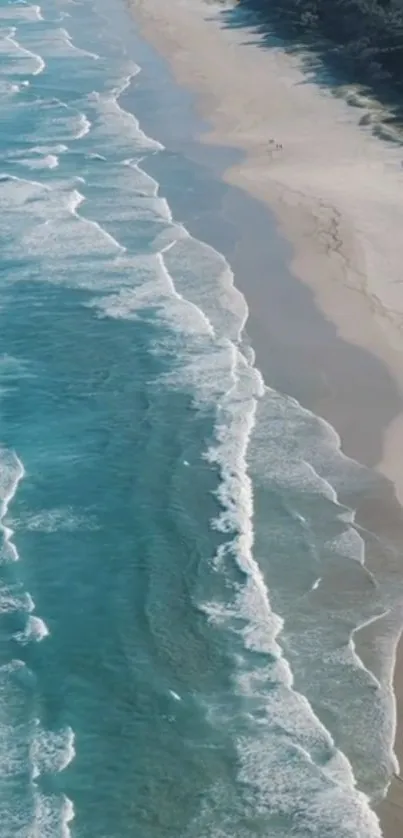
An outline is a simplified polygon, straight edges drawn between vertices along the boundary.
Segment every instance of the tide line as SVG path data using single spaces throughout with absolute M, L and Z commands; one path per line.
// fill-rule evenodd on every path
M 46 65 L 44 59 L 40 55 L 33 52 L 22 46 L 15 38 L 16 31 L 16 27 L 12 27 L 9 34 L 6 36 L 5 40 L 12 44 L 17 51 L 22 53 L 26 55 L 35 60 L 37 65 L 35 69 L 30 74 L 34 76 L 41 74 L 44 70 Z

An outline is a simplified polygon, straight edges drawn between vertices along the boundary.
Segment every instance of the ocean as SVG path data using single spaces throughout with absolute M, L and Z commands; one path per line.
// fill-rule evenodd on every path
M 45 0 L 41 5 L 1 0 L 0 278 L 0 838 L 174 838 L 308 838 L 375 838 L 382 833 L 373 808 L 394 769 L 393 641 L 381 648 L 382 666 L 367 667 L 356 651 L 356 629 L 384 614 L 393 598 L 392 585 L 377 581 L 365 566 L 366 536 L 355 523 L 354 509 L 339 500 L 340 492 L 360 493 L 372 485 L 372 474 L 342 453 L 338 436 L 328 424 L 262 378 L 247 329 L 248 307 L 229 262 L 213 237 L 200 240 L 188 231 L 186 207 L 196 216 L 203 198 L 170 151 L 166 137 L 180 135 L 180 104 L 174 112 L 172 128 L 163 101 L 175 83 L 161 75 L 161 61 L 144 45 L 122 0 Z M 144 131 L 135 103 L 151 120 L 165 119 L 164 143 Z M 152 74 L 155 61 L 161 90 L 148 100 L 145 73 Z M 175 217 L 170 198 L 181 192 L 184 217 Z M 164 190 L 150 172 L 163 172 Z

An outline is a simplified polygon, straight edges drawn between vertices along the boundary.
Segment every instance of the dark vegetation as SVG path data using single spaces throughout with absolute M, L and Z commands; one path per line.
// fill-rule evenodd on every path
M 238 10 L 253 11 L 256 15 L 261 30 L 269 24 L 272 33 L 285 40 L 289 47 L 306 51 L 310 56 L 311 67 L 318 69 L 318 62 L 332 69 L 334 82 L 338 83 L 358 82 L 366 84 L 384 99 L 393 99 L 393 104 L 403 106 L 403 0 L 239 0 Z

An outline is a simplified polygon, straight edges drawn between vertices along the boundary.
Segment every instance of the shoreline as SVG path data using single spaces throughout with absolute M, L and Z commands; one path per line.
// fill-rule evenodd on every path
M 226 112 L 226 95 L 237 83 L 236 67 L 241 75 L 249 76 L 239 59 L 251 55 L 249 87 L 260 79 L 264 95 L 266 74 L 274 67 L 269 62 L 270 53 L 248 42 L 247 29 L 225 33 L 219 27 L 218 16 L 223 8 L 212 2 L 207 10 L 211 20 L 206 19 L 206 0 L 192 0 L 192 4 L 177 0 L 167 9 L 161 0 L 147 0 L 146 11 L 142 0 L 130 0 L 142 23 L 142 35 L 169 59 L 178 82 L 198 94 L 201 114 L 215 127 L 199 139 L 208 144 L 240 149 L 245 155 L 241 162 L 224 172 L 223 180 L 256 198 L 274 212 L 280 231 L 293 247 L 290 269 L 294 277 L 308 287 L 326 320 L 334 323 L 336 339 L 369 351 L 373 359 L 380 359 L 396 386 L 400 404 L 388 421 L 380 415 L 379 424 L 383 430 L 383 450 L 377 450 L 368 439 L 361 444 L 362 427 L 352 428 L 348 409 L 334 419 L 335 396 L 317 401 L 315 410 L 334 425 L 341 436 L 345 453 L 378 470 L 393 482 L 399 499 L 403 501 L 403 483 L 397 454 L 403 440 L 403 416 L 402 411 L 403 373 L 400 369 L 403 346 L 403 336 L 397 323 L 396 310 L 388 308 L 388 298 L 394 289 L 387 287 L 384 299 L 377 295 L 378 287 L 364 284 L 372 251 L 365 249 L 366 238 L 361 229 L 357 231 L 354 218 L 344 207 L 343 179 L 338 187 L 319 165 L 318 177 L 310 177 L 310 189 L 305 192 L 305 177 L 314 173 L 313 161 L 305 160 L 305 170 L 292 159 L 284 164 L 281 149 L 275 161 L 262 135 L 267 125 L 260 124 L 263 96 L 244 89 L 232 112 Z M 367 146 L 371 149 L 367 173 L 374 173 L 376 187 L 382 194 L 382 181 L 385 170 L 403 184 L 398 148 L 388 147 L 358 127 L 360 112 L 329 94 L 320 93 L 309 84 L 309 94 L 321 111 L 325 101 L 331 128 L 337 112 L 335 125 L 347 129 L 346 146 L 357 131 L 363 143 L 356 141 L 355 153 L 364 154 Z M 358 503 L 357 518 L 361 526 L 377 524 L 375 531 L 402 544 L 403 536 L 401 508 L 386 482 L 378 496 Z M 376 808 L 386 835 L 390 838 L 399 838 L 403 829 L 403 782 L 392 780 L 387 798 Z M 403 644 L 400 639 L 397 651 L 394 680 L 397 705 L 396 753 L 403 765 Z M 268 94 L 282 80 L 284 95 L 289 89 L 298 100 L 301 89 L 295 62 L 285 55 L 284 75 L 270 80 Z M 286 122 L 281 112 L 270 116 L 272 126 L 285 150 Z M 363 655 L 373 639 L 364 629 L 359 632 L 358 646 Z M 338 168 L 337 176 L 347 176 L 356 160 L 350 159 Z M 291 121 L 297 124 L 296 133 L 305 120 L 302 105 Z M 218 55 L 221 59 L 207 68 L 205 54 Z M 252 344 L 259 331 L 259 322 L 252 322 L 251 327 Z M 369 555 L 369 566 L 379 567 L 379 555 Z M 354 188 L 363 189 L 364 164 Z M 397 235 L 394 270 L 398 273 L 399 239 Z M 380 205 L 368 222 L 366 233 L 379 215 Z M 373 257 L 373 282 L 381 253 Z M 248 289 L 236 283 L 250 304 Z M 250 317 L 254 318 L 259 308 L 250 306 Z M 216 87 L 217 72 L 221 66 L 223 74 Z M 363 195 L 367 202 L 370 187 L 366 184 Z M 359 212 L 362 203 L 357 199 L 354 209 Z M 348 406 L 348 391 L 341 393 Z M 391 233 L 399 226 L 399 213 Z M 391 286 L 398 283 L 392 272 Z M 310 137 L 307 124 L 305 141 Z M 307 153 L 302 142 L 302 157 Z M 399 573 L 397 562 L 392 572 Z M 396 209 L 397 195 L 391 211 Z M 389 255 L 387 239 L 384 248 Z M 385 189 L 385 202 L 390 194 Z M 403 323 L 403 294 L 401 299 Z M 278 69 L 278 55 L 274 63 Z
M 284 54 L 278 46 L 273 51 L 258 47 L 259 36 L 250 25 L 226 29 L 219 16 L 235 7 L 233 2 L 222 4 L 213 0 L 177 0 L 167 8 L 161 0 L 128 0 L 148 41 L 168 59 L 178 83 L 196 93 L 200 115 L 213 126 L 199 139 L 206 144 L 240 150 L 245 159 L 223 172 L 222 180 L 245 191 L 268 206 L 274 214 L 280 234 L 292 244 L 291 273 L 310 288 L 321 312 L 336 325 L 338 335 L 349 343 L 364 348 L 383 361 L 397 384 L 402 401 L 400 412 L 385 430 L 383 452 L 376 468 L 393 482 L 403 507 L 403 476 L 394 454 L 403 441 L 403 283 L 400 287 L 403 246 L 398 239 L 403 225 L 403 150 L 383 141 L 358 125 L 365 111 L 310 83 L 300 66 L 300 60 Z M 272 150 L 271 140 L 282 145 L 280 151 Z M 314 136 L 311 131 L 312 119 L 316 120 Z M 336 163 L 328 165 L 333 154 Z

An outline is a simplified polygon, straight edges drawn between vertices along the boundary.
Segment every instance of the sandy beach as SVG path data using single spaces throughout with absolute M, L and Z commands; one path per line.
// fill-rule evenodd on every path
M 245 150 L 245 161 L 227 172 L 226 179 L 266 202 L 274 212 L 281 229 L 294 248 L 292 272 L 311 287 L 324 314 L 336 324 L 340 336 L 367 349 L 384 360 L 403 392 L 403 303 L 402 270 L 403 244 L 400 233 L 403 226 L 403 154 L 399 144 L 380 140 L 370 127 L 359 125 L 364 115 L 382 132 L 382 110 L 366 97 L 349 91 L 348 100 L 356 102 L 357 108 L 311 81 L 303 71 L 301 59 L 286 54 L 280 47 L 260 48 L 261 37 L 251 24 L 236 28 L 231 19 L 234 4 L 207 3 L 203 0 L 176 0 L 168 6 L 160 0 L 131 0 L 146 37 L 170 59 L 177 81 L 198 92 L 200 109 L 213 128 L 202 140 Z M 398 416 L 387 430 L 380 469 L 394 481 L 398 494 L 403 500 L 403 477 L 395 453 L 403 441 L 403 418 Z
M 291 273 L 310 288 L 323 315 L 336 326 L 338 337 L 380 359 L 394 384 L 400 401 L 403 406 L 403 204 L 403 152 L 396 132 L 384 126 L 384 110 L 358 90 L 351 89 L 338 96 L 306 75 L 300 58 L 288 55 L 278 44 L 266 49 L 252 23 L 235 24 L 240 11 L 233 5 L 195 0 L 130 0 L 145 37 L 169 60 L 179 83 L 197 93 L 197 105 L 211 128 L 202 138 L 208 143 L 240 149 L 245 154 L 242 163 L 225 172 L 225 179 L 269 206 L 285 239 L 292 244 Z M 318 405 L 320 413 L 333 422 L 352 455 L 392 480 L 396 496 L 389 492 L 385 501 L 364 502 L 359 520 L 369 524 L 376 518 L 377 529 L 396 542 L 403 542 L 402 512 L 398 502 L 403 503 L 403 470 L 400 465 L 403 447 L 403 413 L 394 405 L 392 419 L 379 415 L 382 428 L 382 444 L 379 450 L 372 445 L 363 410 L 357 417 L 338 415 L 323 402 Z M 378 809 L 385 836 L 399 838 L 403 833 L 403 780 L 393 779 L 388 796 Z M 403 766 L 403 647 L 399 646 L 395 676 L 398 723 L 396 753 Z M 264 299 L 248 299 L 251 316 L 258 322 Z M 376 394 L 372 403 L 368 403 L 367 410 L 377 412 Z M 370 635 L 363 643 L 363 652 L 373 641 Z M 369 554 L 369 563 L 379 561 L 379 557 Z M 400 554 L 394 571 L 400 574 Z M 348 408 L 348 386 L 343 399 Z

